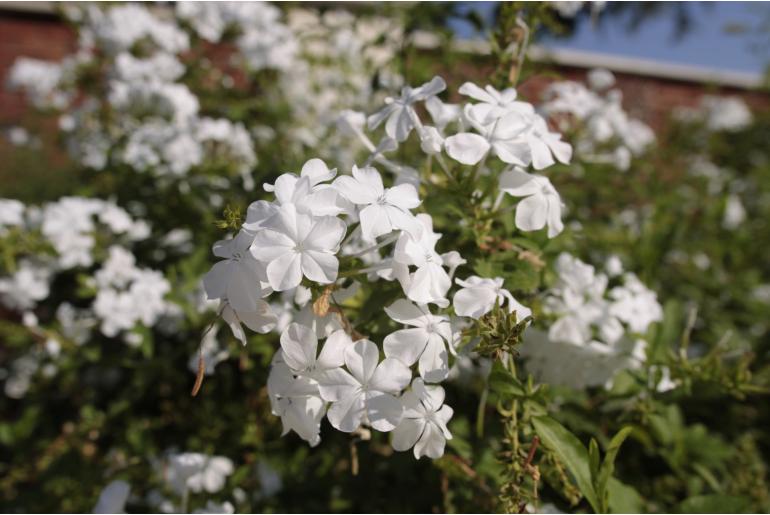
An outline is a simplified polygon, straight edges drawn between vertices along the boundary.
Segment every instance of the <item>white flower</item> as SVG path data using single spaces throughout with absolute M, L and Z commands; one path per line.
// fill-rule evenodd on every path
M 316 357 L 318 342 L 315 330 L 303 325 L 292 323 L 283 331 L 280 338 L 284 361 L 295 374 L 313 379 L 317 379 L 324 371 L 344 366 L 344 353 L 347 347 L 352 345 L 352 339 L 342 330 L 338 330 L 329 335 L 321 350 L 320 354 Z
M 111 482 L 104 488 L 100 494 L 96 505 L 93 510 L 95 514 L 118 513 L 125 513 L 125 505 L 128 499 L 130 492 L 130 485 L 126 482 L 122 480 L 116 480 Z
M 376 345 L 368 340 L 359 340 L 345 350 L 344 359 L 347 371 L 342 368 L 327 370 L 319 380 L 319 389 L 323 399 L 332 402 L 327 414 L 328 419 L 335 428 L 344 432 L 353 432 L 364 422 L 377 430 L 385 432 L 393 430 L 401 420 L 403 408 L 397 396 L 409 383 L 411 374 L 407 366 L 397 359 L 387 358 L 379 363 L 379 351 Z
M 324 414 L 325 402 L 319 395 L 318 385 L 312 379 L 305 377 L 295 377 L 289 367 L 282 360 L 283 354 L 279 352 L 274 360 L 268 379 L 267 386 L 273 414 L 281 417 L 283 426 L 282 436 L 292 430 L 312 446 L 316 446 L 320 441 L 320 424 Z
M 255 259 L 249 251 L 254 239 L 254 235 L 242 229 L 233 239 L 216 242 L 213 248 L 214 255 L 225 259 L 215 264 L 209 272 L 203 277 L 203 283 L 208 299 L 225 299 L 233 310 L 237 311 L 252 312 L 256 310 L 257 303 L 263 298 L 271 293 L 267 280 L 265 265 Z
M 269 284 L 275 291 L 282 291 L 299 286 L 303 275 L 312 281 L 322 284 L 333 283 L 337 277 L 339 263 L 335 255 L 346 230 L 346 226 L 340 219 L 330 216 L 316 218 L 298 212 L 292 203 L 282 207 L 269 223 L 267 228 L 257 233 L 251 251 L 255 258 L 268 264 L 266 271 Z
M 499 186 L 501 190 L 513 196 L 526 197 L 517 204 L 515 220 L 517 228 L 523 231 L 532 231 L 539 230 L 548 225 L 548 237 L 552 238 L 559 234 L 564 228 L 561 218 L 562 203 L 559 195 L 551 184 L 549 179 L 541 175 L 531 174 L 517 168 L 501 173 Z
M 402 184 L 389 188 L 384 188 L 381 176 L 375 168 L 371 167 L 360 168 L 353 166 L 352 172 L 353 176 L 341 176 L 334 181 L 333 186 L 346 198 L 361 208 L 359 214 L 362 235 L 365 240 L 372 241 L 377 237 L 391 232 L 399 228 L 415 234 L 418 228 L 413 216 L 409 210 L 417 207 L 420 203 L 416 189 L 410 184 Z
M 478 319 L 492 310 L 496 302 L 502 307 L 507 300 L 509 313 L 516 311 L 517 322 L 520 322 L 531 315 L 531 310 L 518 302 L 507 289 L 502 288 L 504 280 L 498 277 L 493 279 L 471 276 L 464 280 L 456 279 L 455 282 L 463 288 L 454 293 L 453 304 L 456 315 L 470 317 L 474 319 Z
M 453 438 L 446 425 L 453 415 L 452 408 L 443 404 L 445 395 L 444 389 L 437 385 L 425 385 L 421 379 L 417 378 L 413 381 L 411 390 L 404 393 L 401 398 L 404 408 L 404 414 L 401 422 L 393 432 L 392 447 L 398 451 L 405 451 L 412 447 L 416 459 L 426 456 L 433 459 L 443 456 L 446 440 Z
M 735 194 L 731 194 L 727 198 L 723 217 L 722 226 L 727 229 L 732 230 L 736 229 L 743 223 L 746 218 L 746 211 L 741 201 L 739 196 Z
M 470 105 L 465 110 L 466 117 L 471 124 L 480 134 L 464 132 L 446 138 L 445 147 L 448 155 L 462 164 L 473 165 L 481 162 L 491 150 L 504 162 L 526 166 L 528 162 L 529 148 L 520 137 L 528 127 L 525 119 L 518 113 L 509 113 L 498 119 L 486 124 L 476 119 Z
M 218 503 L 208 499 L 205 508 L 201 508 L 197 509 L 192 513 L 197 514 L 231 514 L 235 513 L 233 504 L 228 501 L 222 503 Z
M 23 310 L 33 308 L 37 302 L 49 296 L 49 285 L 51 278 L 51 270 L 23 259 L 19 264 L 17 269 L 11 277 L 0 277 L 0 302 L 8 308 L 16 310 Z
M 609 313 L 628 325 L 631 330 L 637 333 L 645 333 L 649 325 L 654 322 L 661 321 L 663 317 L 663 312 L 655 293 L 644 285 L 633 273 L 626 273 L 624 277 L 624 284 L 612 289 L 609 294 L 613 301 L 609 309 Z
M 459 88 L 458 92 L 479 101 L 479 103 L 472 105 L 469 110 L 473 115 L 474 119 L 478 120 L 485 124 L 490 123 L 509 113 L 515 112 L 520 114 L 529 115 L 534 114 L 534 108 L 531 104 L 524 102 L 516 101 L 517 93 L 514 88 L 507 88 L 500 92 L 488 84 L 484 89 L 470 82 L 466 82 Z
M 419 360 L 418 368 L 422 378 L 429 382 L 439 382 L 444 380 L 448 373 L 448 361 L 447 344 L 451 352 L 455 352 L 452 346 L 452 332 L 448 317 L 432 315 L 426 306 L 418 306 L 401 298 L 385 309 L 386 313 L 393 320 L 413 327 L 396 331 L 385 337 L 384 342 L 385 357 L 398 359 L 409 367 Z
M 422 304 L 434 303 L 442 307 L 448 305 L 445 295 L 451 286 L 451 279 L 443 267 L 443 258 L 435 250 L 435 244 L 442 235 L 432 232 L 432 218 L 426 214 L 420 214 L 416 217 L 422 226 L 417 239 L 403 232 L 397 241 L 393 258 L 397 265 L 401 266 L 401 273 L 397 270 L 398 266 L 393 268 L 396 273 L 408 298 L 413 301 Z M 408 274 L 408 265 L 416 266 L 417 270 L 413 274 Z
M 228 458 L 219 456 L 210 456 L 200 453 L 188 452 L 169 456 L 168 465 L 166 472 L 166 479 L 172 489 L 181 495 L 187 490 L 197 493 L 204 491 L 211 493 L 219 492 L 224 486 L 227 478 L 234 470 L 233 462 Z
M 9 199 L 0 199 L 0 235 L 4 234 L 6 227 L 13 226 L 21 226 L 24 222 L 24 204 L 17 200 Z
M 418 125 L 417 115 L 412 106 L 416 102 L 425 100 L 436 95 L 446 88 L 446 83 L 442 78 L 437 76 L 430 81 L 417 88 L 406 86 L 402 89 L 401 96 L 397 98 L 387 98 L 385 107 L 378 112 L 368 117 L 367 123 L 370 130 L 376 129 L 381 123 L 387 119 L 385 129 L 388 136 L 400 142 L 406 140 L 413 127 Z

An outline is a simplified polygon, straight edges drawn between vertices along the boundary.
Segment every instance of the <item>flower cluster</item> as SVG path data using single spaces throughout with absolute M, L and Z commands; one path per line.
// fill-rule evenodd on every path
M 629 170 L 632 157 L 639 157 L 655 139 L 652 129 L 641 121 L 630 117 L 622 107 L 622 92 L 618 89 L 613 89 L 616 79 L 610 71 L 602 69 L 594 69 L 588 75 L 588 86 L 574 81 L 553 82 L 546 90 L 542 109 L 548 116 L 556 119 L 562 130 L 579 130 L 579 137 L 574 148 L 580 158 L 589 162 L 609 163 L 621 170 Z
M 561 253 L 556 262 L 557 282 L 548 292 L 544 302 L 544 312 L 555 319 L 547 332 L 532 328 L 526 333 L 521 353 L 527 362 L 527 369 L 544 381 L 554 384 L 564 384 L 577 388 L 609 384 L 618 370 L 641 367 L 645 360 L 646 341 L 642 339 L 651 323 L 662 320 L 662 310 L 655 293 L 650 290 L 632 273 L 623 273 L 619 259 L 615 257 L 607 261 L 607 274 L 596 271 L 594 267 L 566 253 Z M 611 282 L 618 283 L 610 288 Z
M 444 390 L 438 383 L 447 379 L 464 320 L 480 319 L 498 304 L 523 322 L 532 312 L 503 287 L 503 279 L 472 276 L 459 280 L 452 296 L 454 273 L 465 262 L 457 251 L 439 252 L 440 234 L 434 231 L 432 215 L 423 211 L 414 169 L 384 157 L 415 133 L 427 158 L 436 159 L 447 171 L 443 152 L 471 173 L 497 174 L 501 199 L 506 192 L 517 199 L 515 225 L 522 232 L 548 228 L 547 235 L 554 238 L 563 228 L 559 195 L 545 176 L 527 172 L 528 165 L 540 170 L 558 161 L 569 162 L 571 147 L 552 132 L 530 104 L 516 100 L 516 92 L 466 84 L 460 90 L 477 101 L 462 107 L 443 103 L 437 96 L 446 86 L 440 76 L 419 87 L 404 87 L 399 97 L 387 98 L 385 107 L 367 118 L 349 110 L 340 116 L 340 127 L 360 140 L 372 153 L 362 166 L 353 166 L 350 175 L 339 175 L 318 158 L 307 161 L 298 174 L 286 173 L 264 187 L 276 199 L 251 203 L 239 233 L 214 245 L 214 254 L 223 259 L 202 279 L 209 299 L 220 301 L 219 312 L 240 341 L 247 343 L 242 324 L 257 332 L 281 331 L 281 348 L 274 358 L 268 384 L 273 413 L 283 418 L 284 432 L 293 431 L 314 446 L 320 441 L 320 427 L 324 416 L 338 431 L 363 433 L 364 428 L 393 433 L 393 447 L 398 450 L 413 449 L 415 456 L 439 457 L 450 434 L 446 425 L 453 411 L 444 404 Z M 354 293 L 359 282 L 395 281 L 404 296 L 384 308 L 391 325 L 402 326 L 384 337 L 380 345 L 361 335 L 340 304 Z M 364 124 L 372 130 L 384 125 L 384 136 L 378 146 L 364 133 Z M 436 126 L 423 125 L 415 107 L 423 102 Z M 393 184 L 389 186 L 375 164 L 393 173 Z M 502 160 L 504 171 L 492 166 L 494 156 Z M 279 294 L 279 303 L 268 297 Z

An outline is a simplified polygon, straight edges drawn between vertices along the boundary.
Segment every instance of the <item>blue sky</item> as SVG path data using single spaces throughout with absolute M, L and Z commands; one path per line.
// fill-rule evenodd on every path
M 686 64 L 729 70 L 748 72 L 763 72 L 770 56 L 751 52 L 750 45 L 753 36 L 730 34 L 724 29 L 731 24 L 740 24 L 756 29 L 763 19 L 770 19 L 770 3 L 736 2 L 699 2 L 688 5 L 693 21 L 692 29 L 679 39 L 675 38 L 673 15 L 657 16 L 641 25 L 634 33 L 627 29 L 628 15 L 608 16 L 599 27 L 587 20 L 580 24 L 575 34 L 568 39 L 547 38 L 539 42 L 554 49 L 564 47 L 618 55 L 658 60 L 663 62 Z M 476 10 L 488 20 L 497 2 L 469 2 L 463 8 Z M 467 37 L 473 32 L 466 24 L 455 23 L 453 27 L 459 35 Z

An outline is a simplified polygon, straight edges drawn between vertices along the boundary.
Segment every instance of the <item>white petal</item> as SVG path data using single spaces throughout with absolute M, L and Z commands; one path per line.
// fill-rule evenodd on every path
M 531 153 L 529 145 L 523 141 L 495 141 L 492 146 L 496 154 L 503 162 L 523 166 L 527 166 L 531 160 Z
M 445 142 L 445 147 L 448 155 L 460 163 L 468 165 L 474 165 L 481 161 L 490 149 L 490 145 L 488 141 L 480 135 L 472 133 L 461 133 L 448 137 Z
M 319 252 L 311 250 L 307 250 L 301 253 L 301 263 L 302 273 L 309 279 L 321 284 L 328 284 L 334 282 L 337 277 L 339 264 L 337 258 L 333 254 L 324 252 Z
M 280 338 L 280 342 L 286 364 L 295 371 L 299 372 L 311 368 L 315 365 L 317 348 L 318 342 L 314 331 L 306 326 L 295 323 L 291 323 L 283 332 Z
M 361 421 L 365 411 L 364 397 L 361 393 L 343 398 L 332 404 L 327 413 L 327 417 L 332 426 L 341 431 L 346 432 L 353 432 L 361 425 Z
M 254 311 L 242 312 L 237 312 L 238 317 L 247 327 L 256 332 L 264 334 L 269 332 L 274 328 L 277 323 L 277 317 L 272 311 L 269 304 L 263 300 L 258 300 Z
M 434 76 L 429 82 L 422 85 L 413 93 L 413 98 L 416 99 L 423 100 L 436 95 L 446 89 L 446 83 L 442 77 L 438 76 Z
M 448 354 L 443 339 L 437 334 L 433 334 L 429 339 L 424 351 L 420 357 L 418 368 L 421 376 L 427 381 L 433 383 L 443 381 L 448 376 Z
M 265 262 L 270 262 L 288 253 L 295 246 L 295 242 L 285 234 L 269 229 L 260 231 L 256 236 L 250 250 L 255 259 Z
M 549 238 L 553 238 L 563 231 L 564 226 L 561 219 L 561 199 L 557 196 L 548 196 L 548 209 L 547 216 L 548 234 Z
M 317 367 L 324 369 L 328 369 L 336 367 L 340 367 L 344 365 L 344 355 L 346 348 L 354 343 L 344 330 L 337 330 L 328 336 L 317 359 Z
M 203 277 L 203 287 L 209 300 L 225 298 L 228 279 L 231 273 L 231 268 L 233 264 L 229 259 L 216 263 L 207 274 Z
M 354 377 L 342 368 L 334 368 L 322 372 L 316 376 L 319 391 L 322 398 L 327 401 L 333 402 L 350 397 L 361 385 Z
M 497 99 L 492 96 L 486 91 L 480 87 L 475 84 L 470 82 L 467 82 L 460 86 L 458 90 L 460 94 L 468 96 L 476 100 L 487 103 L 497 103 Z
M 393 229 L 389 218 L 383 206 L 378 204 L 373 204 L 362 209 L 359 215 L 361 226 L 361 232 L 362 236 L 365 241 L 373 241 L 379 236 L 390 233 Z
M 292 252 L 276 259 L 270 262 L 267 268 L 267 275 L 270 286 L 276 291 L 284 291 L 295 287 L 299 285 L 302 279 L 301 255 L 293 252 Z
M 421 309 L 413 303 L 405 299 L 397 299 L 394 303 L 387 307 L 385 307 L 385 313 L 393 320 L 408 325 L 420 327 L 424 325 L 423 319 L 426 317 L 426 312 Z
M 398 398 L 386 393 L 376 392 L 369 392 L 366 396 L 365 404 L 369 421 L 372 427 L 379 431 L 385 432 L 392 431 L 401 422 L 403 414 L 403 406 Z
M 333 187 L 342 195 L 354 204 L 365 205 L 376 202 L 378 195 L 374 189 L 358 181 L 354 178 L 349 176 L 339 176 L 333 183 Z
M 523 231 L 533 231 L 542 229 L 546 223 L 548 206 L 546 198 L 541 195 L 533 195 L 524 199 L 517 204 L 515 219 L 516 227 Z
M 411 379 L 411 372 L 407 366 L 399 360 L 394 358 L 386 358 L 378 366 L 368 382 L 370 389 L 393 394 L 400 394 L 403 389 L 408 385 Z
M 315 186 L 318 183 L 327 181 L 333 178 L 336 172 L 334 170 L 330 170 L 323 160 L 316 158 L 314 158 L 307 161 L 303 166 L 301 172 L 301 177 L 309 177 L 311 185 Z
M 470 317 L 474 319 L 478 319 L 493 308 L 496 297 L 495 293 L 491 288 L 477 287 L 471 287 L 459 290 L 455 295 L 453 299 L 453 303 L 456 315 Z
M 389 358 L 396 358 L 406 365 L 409 366 L 413 365 L 424 350 L 428 340 L 428 334 L 424 329 L 418 328 L 400 330 L 386 336 L 384 340 L 384 349 L 385 355 Z
M 418 459 L 422 456 L 426 456 L 433 459 L 439 458 L 443 455 L 446 441 L 440 429 L 434 423 L 427 423 L 422 435 L 414 447 L 414 456 Z
M 370 189 L 374 196 L 375 200 L 384 194 L 384 187 L 382 182 L 382 178 L 376 168 L 370 166 L 358 168 L 355 165 L 352 170 L 353 177 L 361 184 Z
M 379 359 L 379 350 L 373 342 L 363 339 L 357 341 L 345 350 L 345 364 L 352 375 L 362 384 L 367 384 L 375 372 Z
M 309 232 L 302 241 L 304 248 L 315 250 L 329 250 L 335 253 L 338 248 L 340 243 L 346 232 L 346 225 L 341 219 L 331 216 L 324 216 L 317 219 Z
M 528 138 L 531 152 L 532 165 L 537 171 L 548 167 L 554 164 L 555 162 L 551 154 L 550 148 L 546 144 L 546 143 L 536 136 L 531 136 Z
M 513 196 L 528 196 L 541 191 L 541 186 L 534 176 L 518 168 L 502 173 L 499 180 L 499 185 L 500 189 Z
M 404 418 L 401 423 L 397 426 L 393 432 L 392 445 L 393 449 L 397 451 L 406 451 L 414 446 L 422 434 L 425 426 L 425 420 L 421 418 L 416 419 Z
M 413 209 L 421 205 L 417 191 L 413 185 L 409 184 L 400 184 L 388 189 L 385 193 L 385 198 L 387 203 L 405 210 Z

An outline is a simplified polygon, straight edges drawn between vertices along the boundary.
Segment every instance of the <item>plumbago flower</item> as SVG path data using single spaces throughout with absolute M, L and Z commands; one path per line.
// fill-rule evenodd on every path
M 332 426 L 343 432 L 353 432 L 365 422 L 373 428 L 383 432 L 392 431 L 401 421 L 404 408 L 397 396 L 409 383 L 412 375 L 406 365 L 397 359 L 389 358 L 379 362 L 379 351 L 376 345 L 368 340 L 359 340 L 345 350 L 344 361 L 347 371 L 341 367 L 324 372 L 319 387 L 322 398 L 332 403 L 327 415 Z
M 453 438 L 446 425 L 453 415 L 452 407 L 444 405 L 445 391 L 441 386 L 433 385 L 425 385 L 421 379 L 417 378 L 413 381 L 411 390 L 404 393 L 401 399 L 405 408 L 402 420 L 393 432 L 392 446 L 396 451 L 404 451 L 413 447 L 414 456 L 418 459 L 424 456 L 436 459 L 443 455 L 446 441 Z
M 314 217 L 297 211 L 293 204 L 282 205 L 276 214 L 255 237 L 251 247 L 251 252 L 256 259 L 267 264 L 266 273 L 269 284 L 275 291 L 282 291 L 297 287 L 305 275 L 309 280 L 322 284 L 330 284 L 336 280 L 338 271 L 338 261 L 335 256 L 346 230 L 344 222 L 333 216 Z
M 503 279 L 498 277 L 493 279 L 471 276 L 464 280 L 456 279 L 456 283 L 463 287 L 454 294 L 453 303 L 457 315 L 478 319 L 492 310 L 496 302 L 502 307 L 506 300 L 509 312 L 516 312 L 517 321 L 521 321 L 531 315 L 531 310 L 518 302 L 509 291 L 503 288 Z
M 500 175 L 499 186 L 501 191 L 517 197 L 527 197 L 517 204 L 515 222 L 518 229 L 525 231 L 534 231 L 542 229 L 547 225 L 549 239 L 557 236 L 564 228 L 561 218 L 562 203 L 559 195 L 547 177 L 535 174 L 530 174 L 517 167 Z
M 438 94 L 446 88 L 446 82 L 440 77 L 434 77 L 431 81 L 416 88 L 406 86 L 402 89 L 401 96 L 397 98 L 387 98 L 385 108 L 368 117 L 367 124 L 370 130 L 377 128 L 385 119 L 385 129 L 388 136 L 399 142 L 405 141 L 412 129 L 420 124 L 419 119 L 412 105 L 417 102 L 426 100 Z
M 410 184 L 402 184 L 389 188 L 384 188 L 381 176 L 377 170 L 372 167 L 359 168 L 354 165 L 351 176 L 343 176 L 336 179 L 333 185 L 342 195 L 353 203 L 360 207 L 359 216 L 363 238 L 368 241 L 373 241 L 379 236 L 387 234 L 398 229 L 404 230 L 414 235 L 420 230 L 409 210 L 416 208 L 420 203 L 415 187 Z
M 419 371 L 422 378 L 430 382 L 439 382 L 446 378 L 449 370 L 447 348 L 454 354 L 452 330 L 447 316 L 438 316 L 432 315 L 425 305 L 417 306 L 406 300 L 401 299 L 384 309 L 389 317 L 395 321 L 413 327 L 409 329 L 403 329 L 390 334 L 384 340 L 384 350 L 387 357 L 397 358 L 409 367 L 419 360 Z

